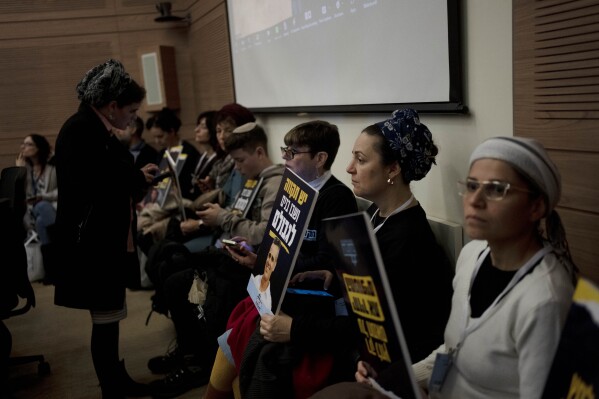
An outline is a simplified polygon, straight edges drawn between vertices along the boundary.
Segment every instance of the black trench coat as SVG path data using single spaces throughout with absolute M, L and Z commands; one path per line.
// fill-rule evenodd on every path
M 54 304 L 68 307 L 95 310 L 120 310 L 124 304 L 127 269 L 127 244 L 132 221 L 132 205 L 142 198 L 145 181 L 143 173 L 134 167 L 133 158 L 126 147 L 107 131 L 101 120 L 90 106 L 81 103 L 78 111 L 65 122 L 57 138 L 55 152 L 58 186 L 58 205 L 56 221 L 56 240 L 59 250 Z

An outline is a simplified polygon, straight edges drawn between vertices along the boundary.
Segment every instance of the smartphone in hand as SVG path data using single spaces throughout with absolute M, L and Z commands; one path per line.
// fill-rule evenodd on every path
M 254 253 L 254 247 L 249 244 L 245 241 L 237 241 L 229 239 L 224 239 L 220 241 L 226 246 L 232 249 L 240 252 L 243 247 L 246 251 Z
M 233 240 L 227 239 L 222 239 L 221 242 L 225 245 L 233 249 L 239 250 L 240 248 L 240 244 L 237 242 Z

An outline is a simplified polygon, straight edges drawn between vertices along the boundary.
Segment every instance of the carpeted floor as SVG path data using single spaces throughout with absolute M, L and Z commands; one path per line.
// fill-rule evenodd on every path
M 53 304 L 54 287 L 34 282 L 33 286 L 36 294 L 37 306 L 26 314 L 9 319 L 4 321 L 13 336 L 12 356 L 36 354 L 42 353 L 51 366 L 51 374 L 41 377 L 37 373 L 37 363 L 13 367 L 10 372 L 8 384 L 14 398 L 19 399 L 38 398 L 51 399 L 55 398 L 92 399 L 101 397 L 89 350 L 91 330 L 90 312 L 59 307 Z M 150 309 L 150 297 L 153 291 L 127 291 L 128 318 L 120 323 L 120 356 L 124 359 L 130 375 L 139 382 L 149 382 L 162 376 L 151 374 L 146 365 L 149 358 L 165 353 L 174 336 L 173 324 L 165 316 L 154 313 L 147 327 L 145 321 Z M 201 398 L 205 387 L 203 387 L 187 392 L 180 398 Z

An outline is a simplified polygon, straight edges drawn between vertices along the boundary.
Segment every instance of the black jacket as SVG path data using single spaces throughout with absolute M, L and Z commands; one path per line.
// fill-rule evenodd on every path
M 115 137 L 109 134 L 101 120 L 89 105 L 81 104 L 78 111 L 65 122 L 58 135 L 55 148 L 55 156 L 59 191 L 56 222 L 58 251 L 57 274 L 55 297 L 55 304 L 70 307 L 97 310 L 118 310 L 124 305 L 128 238 L 132 219 L 132 203 L 138 202 L 142 197 L 145 184 L 143 173 L 134 167 L 132 155 Z

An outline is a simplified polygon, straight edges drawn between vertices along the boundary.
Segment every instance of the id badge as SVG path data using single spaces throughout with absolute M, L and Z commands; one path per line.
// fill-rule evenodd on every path
M 450 369 L 452 365 L 453 359 L 452 353 L 437 353 L 432 373 L 429 382 L 429 393 L 438 393 L 441 391 L 443 384 Z

